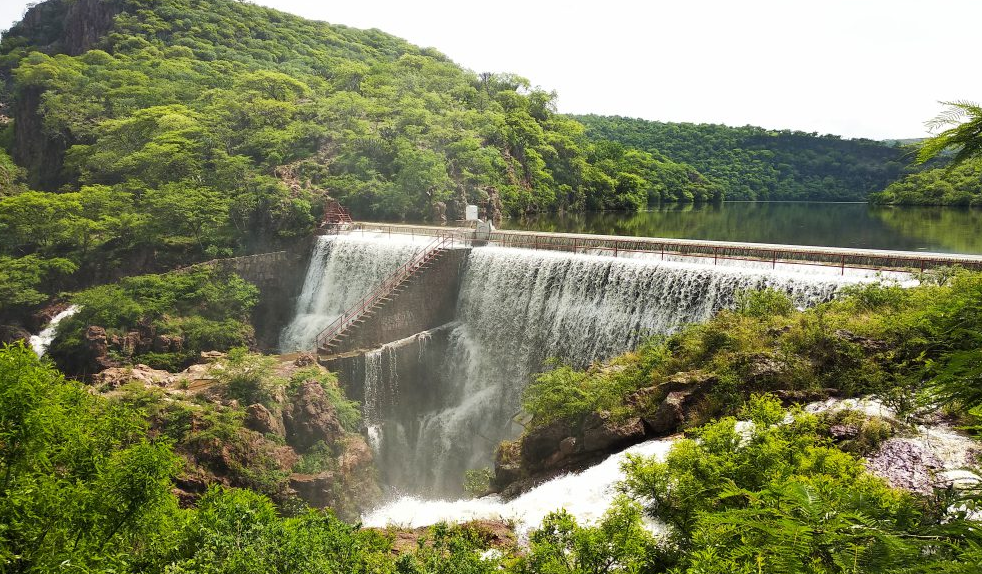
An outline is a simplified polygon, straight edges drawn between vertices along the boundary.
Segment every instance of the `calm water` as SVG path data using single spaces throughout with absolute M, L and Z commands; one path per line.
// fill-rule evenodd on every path
M 982 254 L 982 210 L 962 208 L 904 207 L 886 207 L 855 203 L 824 203 L 792 202 L 770 203 L 730 202 L 717 205 L 664 206 L 639 213 L 612 212 L 539 216 L 531 219 L 505 221 L 501 227 L 508 229 L 606 234 L 824 246 Z

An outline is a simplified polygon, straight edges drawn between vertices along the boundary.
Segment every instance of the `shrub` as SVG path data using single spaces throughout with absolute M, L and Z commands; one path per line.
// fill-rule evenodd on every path
M 787 316 L 795 310 L 793 304 L 787 293 L 770 288 L 756 290 L 743 290 L 736 293 L 735 298 L 735 308 L 737 312 L 750 317 L 761 318 L 768 318 L 774 316 Z

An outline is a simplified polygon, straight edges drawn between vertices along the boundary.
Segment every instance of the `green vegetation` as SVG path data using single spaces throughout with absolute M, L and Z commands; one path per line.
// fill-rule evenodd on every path
M 884 191 L 870 195 L 871 203 L 895 205 L 930 205 L 982 207 L 982 161 L 965 161 L 957 167 L 932 169 L 908 175 L 902 179 L 889 185 Z
M 586 126 L 587 136 L 597 141 L 609 140 L 693 166 L 721 191 L 726 200 L 785 200 L 864 201 L 869 193 L 880 191 L 903 174 L 907 163 L 905 150 L 869 140 L 844 140 L 836 136 L 783 130 L 779 131 L 750 126 L 736 128 L 720 125 L 658 122 L 627 118 L 588 115 L 574 117 Z
M 952 126 L 921 143 L 917 158 L 918 162 L 924 163 L 947 151 L 955 151 L 950 166 L 954 168 L 971 160 L 982 158 L 982 108 L 977 104 L 966 101 L 946 102 L 947 109 L 938 116 L 927 123 L 929 129 L 935 130 Z
M 794 422 L 784 424 L 786 413 L 775 398 L 753 397 L 741 414 L 753 427 L 740 431 L 734 418 L 724 418 L 694 430 L 688 438 L 675 444 L 664 462 L 633 456 L 626 466 L 626 492 L 644 502 L 647 514 L 668 524 L 669 532 L 660 570 L 691 573 L 777 572 L 839 573 L 852 572 L 970 572 L 968 564 L 979 564 L 982 538 L 975 522 L 947 515 L 944 501 L 925 500 L 889 488 L 883 481 L 865 474 L 861 460 L 834 447 L 820 432 L 819 418 L 793 411 Z
M 88 326 L 99 326 L 106 330 L 108 350 L 112 359 L 130 364 L 143 363 L 161 368 L 179 370 L 197 358 L 201 351 L 224 350 L 248 345 L 254 337 L 248 316 L 257 299 L 258 289 L 233 274 L 224 274 L 205 265 L 161 275 L 148 275 L 125 278 L 117 283 L 94 287 L 73 296 L 72 301 L 81 307 L 79 313 L 59 325 L 58 335 L 50 351 L 53 358 L 70 373 L 89 372 L 87 360 L 95 359 L 85 337 Z
M 120 269 L 160 271 L 207 258 L 272 249 L 308 235 L 329 196 L 342 202 L 361 218 L 428 219 L 444 203 L 451 218 L 461 216 L 465 203 L 499 202 L 505 214 L 596 209 L 641 209 L 651 201 L 700 201 L 720 198 L 719 189 L 692 168 L 655 153 L 587 139 L 579 122 L 555 113 L 555 96 L 512 74 L 472 74 L 434 50 L 420 48 L 376 30 L 363 31 L 304 19 L 251 4 L 225 0 L 112 0 L 79 4 L 66 0 L 48 0 L 4 34 L 0 47 L 0 103 L 7 103 L 15 119 L 0 130 L 0 258 L 30 272 L 0 279 L 0 290 L 26 290 L 50 296 Z M 67 45 L 72 27 L 99 31 L 82 45 Z M 15 317 L 39 297 L 4 302 Z M 95 6 L 113 16 L 100 23 L 78 21 L 103 18 L 92 14 Z
M 724 311 L 705 324 L 694 325 L 670 337 L 653 339 L 634 351 L 581 372 L 562 365 L 539 376 L 524 394 L 524 408 L 534 417 L 530 429 L 562 418 L 577 423 L 594 411 L 606 410 L 619 417 L 641 414 L 652 404 L 628 400 L 632 392 L 671 381 L 694 387 L 711 380 L 713 389 L 687 414 L 690 424 L 700 424 L 712 416 L 728 413 L 750 393 L 771 391 L 818 392 L 831 387 L 847 395 L 878 394 L 891 400 L 916 401 L 921 394 L 937 394 L 943 382 L 945 394 L 958 399 L 965 416 L 982 400 L 968 389 L 978 380 L 978 351 L 982 338 L 982 275 L 954 270 L 925 275 L 923 285 L 913 288 L 875 284 L 851 287 L 838 299 L 804 311 L 793 311 L 779 293 L 768 291 L 740 296 L 737 310 Z M 663 393 L 657 392 L 650 400 L 660 399 Z

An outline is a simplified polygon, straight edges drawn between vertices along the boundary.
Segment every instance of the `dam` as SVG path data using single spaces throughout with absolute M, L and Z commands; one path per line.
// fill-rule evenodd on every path
M 320 362 L 337 374 L 349 397 L 362 403 L 365 432 L 375 453 L 383 484 L 398 493 L 432 498 L 461 494 L 465 472 L 490 466 L 498 442 L 518 436 L 522 429 L 521 394 L 527 383 L 554 359 L 580 368 L 615 356 L 654 336 L 669 335 L 686 325 L 706 320 L 720 310 L 732 306 L 740 291 L 770 288 L 786 292 L 798 308 L 829 301 L 845 285 L 946 265 L 980 266 L 982 259 L 918 253 L 845 250 L 638 238 L 495 232 L 479 235 L 474 230 L 380 224 L 357 224 L 348 230 L 317 237 L 292 318 L 279 337 L 282 351 L 317 350 Z

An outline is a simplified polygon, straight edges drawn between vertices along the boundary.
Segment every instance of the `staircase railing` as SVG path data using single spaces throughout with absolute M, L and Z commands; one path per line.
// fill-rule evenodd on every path
M 315 352 L 326 347 L 346 328 L 365 312 L 386 296 L 397 286 L 412 275 L 417 269 L 435 256 L 442 249 L 455 243 L 455 233 L 443 233 L 427 244 L 424 248 L 375 287 L 373 291 L 354 304 L 317 335 L 315 339 Z

